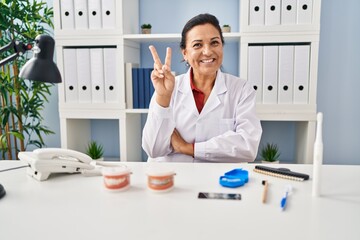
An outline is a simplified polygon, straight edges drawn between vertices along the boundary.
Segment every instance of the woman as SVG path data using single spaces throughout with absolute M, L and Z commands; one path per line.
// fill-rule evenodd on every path
M 151 101 L 147 120 L 143 130 L 142 146 L 149 157 L 149 161 L 186 162 L 246 162 L 253 161 L 257 155 L 258 147 L 262 132 L 260 121 L 256 116 L 255 107 L 255 92 L 246 81 L 234 76 L 222 72 L 220 68 L 222 64 L 224 39 L 217 18 L 209 14 L 200 14 L 187 22 L 182 32 L 182 37 L 180 45 L 184 59 L 190 67 L 187 73 L 174 77 L 171 73 L 171 49 L 167 48 L 166 57 L 163 65 L 154 47 L 149 47 L 154 60 L 154 69 L 151 76 L 155 91 Z

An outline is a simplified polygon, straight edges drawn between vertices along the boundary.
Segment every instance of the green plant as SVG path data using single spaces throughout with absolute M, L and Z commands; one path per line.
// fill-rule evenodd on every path
M 100 143 L 99 145 L 96 141 L 90 141 L 87 146 L 86 150 L 86 154 L 90 156 L 93 159 L 100 159 L 103 155 L 104 152 L 103 147 Z
M 152 27 L 152 25 L 150 24 L 142 24 L 141 27 L 143 29 L 151 29 Z
M 223 27 L 230 27 L 230 25 L 226 24 L 224 24 Z
M 273 162 L 277 161 L 280 156 L 280 154 L 278 146 L 276 144 L 268 143 L 266 145 L 261 148 L 260 155 L 263 161 Z
M 32 55 L 30 52 L 21 56 L 16 60 L 11 62 L 0 68 L 0 150 L 3 159 L 12 159 L 17 158 L 18 151 L 25 151 L 28 146 L 33 145 L 37 147 L 41 147 L 45 145 L 42 135 L 55 133 L 42 124 L 43 120 L 41 112 L 44 108 L 44 104 L 49 101 L 47 97 L 51 94 L 50 90 L 51 84 L 30 81 L 18 77 L 21 68 Z M 27 0 L 2 0 L 0 3 L 0 46 L 4 46 L 14 40 L 20 41 L 26 43 L 33 43 L 36 36 L 40 34 L 48 34 L 53 25 L 52 21 L 53 13 L 53 9 L 47 7 L 46 2 Z M 1 60 L 13 53 L 9 53 L 0 55 Z

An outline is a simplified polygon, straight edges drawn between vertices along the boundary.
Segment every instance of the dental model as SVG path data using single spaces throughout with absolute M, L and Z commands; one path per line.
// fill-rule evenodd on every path
M 153 191 L 156 192 L 166 192 L 171 190 L 174 186 L 174 177 L 175 173 L 172 171 L 150 170 L 152 171 L 148 171 L 147 175 L 148 177 L 148 188 Z
M 113 190 L 120 191 L 128 189 L 130 186 L 130 173 L 131 175 L 130 169 L 129 169 L 125 166 L 118 166 L 116 167 L 103 167 L 102 170 L 103 180 L 105 188 L 109 190 Z

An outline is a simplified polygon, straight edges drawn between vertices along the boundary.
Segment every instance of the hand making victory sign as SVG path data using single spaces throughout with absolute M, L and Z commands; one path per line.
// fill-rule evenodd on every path
M 175 78 L 171 71 L 171 57 L 172 55 L 171 48 L 167 47 L 165 61 L 164 66 L 162 63 L 154 46 L 150 45 L 149 48 L 153 58 L 154 62 L 154 69 L 151 74 L 151 78 L 156 94 L 156 100 L 159 105 L 163 107 L 168 107 L 170 103 L 171 96 L 173 91 L 175 82 Z

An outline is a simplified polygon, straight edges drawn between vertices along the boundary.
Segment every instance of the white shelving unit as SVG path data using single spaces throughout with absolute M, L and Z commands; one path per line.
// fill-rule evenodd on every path
M 62 147 L 83 151 L 87 143 L 91 138 L 91 119 L 114 119 L 119 121 L 119 133 L 113 133 L 119 138 L 120 146 L 120 161 L 141 161 L 141 113 L 147 113 L 147 109 L 126 109 L 125 63 L 141 63 L 141 44 L 152 42 L 180 42 L 180 33 L 139 34 L 139 5 L 142 1 L 136 0 L 97 0 L 100 4 L 106 2 L 114 4 L 115 22 L 113 29 L 89 29 L 65 28 L 63 26 L 64 11 L 63 2 L 73 3 L 95 1 L 91 0 L 80 1 L 72 0 L 54 0 L 54 7 L 56 51 L 58 66 L 64 79 L 64 49 L 68 48 L 101 47 L 109 47 L 116 48 L 116 72 L 117 90 L 119 95 L 118 102 L 112 103 L 70 103 L 65 100 L 65 83 L 59 84 L 59 109 Z M 225 41 L 238 42 L 240 51 L 238 55 L 239 61 L 240 76 L 247 79 L 248 75 L 248 46 L 253 44 L 304 43 L 311 45 L 309 87 L 309 101 L 305 104 L 257 104 L 257 111 L 262 121 L 295 121 L 297 126 L 297 163 L 311 163 L 315 130 L 316 108 L 317 65 L 320 25 L 320 0 L 239 0 L 239 13 L 240 31 L 224 33 Z M 250 6 L 252 1 L 258 2 L 267 1 L 277 4 L 288 2 L 300 6 L 303 1 L 311 6 L 312 16 L 311 23 L 290 25 L 274 25 L 254 26 L 249 23 Z

